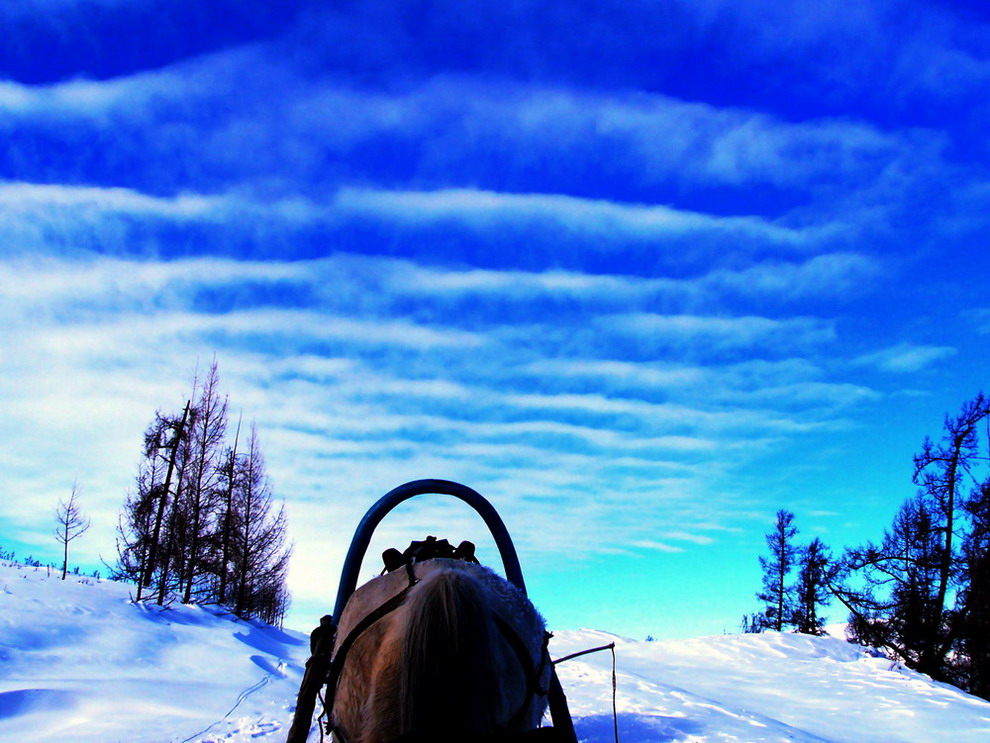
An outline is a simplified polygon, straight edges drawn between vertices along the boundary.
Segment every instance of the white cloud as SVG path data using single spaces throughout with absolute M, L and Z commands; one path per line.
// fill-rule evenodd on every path
M 273 219 L 286 228 L 333 219 L 334 212 L 325 205 L 300 197 L 258 199 L 239 193 L 207 194 L 183 192 L 173 196 L 150 195 L 128 188 L 44 184 L 16 181 L 0 182 L 0 225 L 9 230 L 17 229 L 26 234 L 29 222 L 41 222 L 58 226 L 69 231 L 91 231 L 95 220 L 108 221 L 123 218 L 151 222 L 155 220 L 181 225 L 187 223 L 210 224 L 230 228 L 241 223 L 252 225 Z
M 576 119 L 594 117 L 603 134 L 628 138 L 650 168 L 682 168 L 690 179 L 711 179 L 722 184 L 765 183 L 793 186 L 809 186 L 808 180 L 815 177 L 829 179 L 873 169 L 877 156 L 895 157 L 899 145 L 894 137 L 863 124 L 825 118 L 794 123 L 779 121 L 768 115 L 742 109 L 722 108 L 664 97 L 639 95 L 625 99 L 574 101 L 572 105 L 586 107 L 584 112 L 570 111 Z
M 143 194 L 130 189 L 113 187 L 71 186 L 56 184 L 41 184 L 9 181 L 0 184 L 0 207 L 7 211 L 47 210 L 65 208 L 89 210 L 96 212 L 120 212 L 139 215 L 144 214 L 176 218 L 201 216 L 222 207 L 228 201 L 222 198 L 197 195 L 181 195 L 174 197 L 156 197 Z
M 712 537 L 702 534 L 685 531 L 670 531 L 662 534 L 662 537 L 669 540 L 684 541 L 696 544 L 705 545 L 711 544 L 715 541 Z
M 132 312 L 141 307 L 175 307 L 201 290 L 243 285 L 257 282 L 271 285 L 311 283 L 313 278 L 308 266 L 288 263 L 239 261 L 215 258 L 198 258 L 164 261 L 89 256 L 78 260 L 23 254 L 3 262 L 4 271 L 0 272 L 0 303 L 35 310 L 65 303 L 90 310 L 109 310 L 125 306 Z
M 876 390 L 859 385 L 840 382 L 803 382 L 778 386 L 764 385 L 742 390 L 717 390 L 713 395 L 714 399 L 721 400 L 731 399 L 737 403 L 774 405 L 786 408 L 805 408 L 809 406 L 823 406 L 841 408 L 878 400 L 882 397 Z
M 763 262 L 738 271 L 717 270 L 706 278 L 706 283 L 716 289 L 751 296 L 768 296 L 786 299 L 792 299 L 813 296 L 843 296 L 852 292 L 861 294 L 867 291 L 871 282 L 879 275 L 881 267 L 878 261 L 865 255 L 852 253 L 829 253 L 815 256 L 802 263 Z
M 610 331 L 632 335 L 651 346 L 663 343 L 700 348 L 706 346 L 718 349 L 769 347 L 780 349 L 829 343 L 836 337 L 831 321 L 810 317 L 799 317 L 780 319 L 757 316 L 737 316 L 663 315 L 651 313 L 632 313 L 621 315 L 605 316 L 597 321 L 598 325 Z
M 621 381 L 651 389 L 662 388 L 681 387 L 697 383 L 705 377 L 705 370 L 700 367 L 649 364 L 614 360 L 541 360 L 530 364 L 527 368 L 534 374 L 564 377 L 588 378 Z
M 751 237 L 759 237 L 782 245 L 803 246 L 818 230 L 801 230 L 785 227 L 754 217 L 723 217 L 675 209 L 659 205 L 631 204 L 581 198 L 560 194 L 515 194 L 464 189 L 429 191 L 388 191 L 368 189 L 344 189 L 338 193 L 335 203 L 341 210 L 382 215 L 413 222 L 457 219 L 479 227 L 490 227 L 502 222 L 524 219 L 558 224 L 565 227 L 614 237 L 616 229 L 628 237 L 644 239 L 666 235 L 705 232 L 737 233 Z
M 50 84 L 28 85 L 6 80 L 0 82 L 0 114 L 19 115 L 23 120 L 47 123 L 60 120 L 69 127 L 80 121 L 88 121 L 102 128 L 133 122 L 153 128 L 154 118 L 166 105 L 174 116 L 187 117 L 194 114 L 197 106 L 223 97 L 230 100 L 228 111 L 238 110 L 236 95 L 247 87 L 271 85 L 276 78 L 286 85 L 287 68 L 268 55 L 262 46 L 247 45 L 182 60 L 164 68 L 144 70 L 127 75 L 98 80 L 82 77 Z M 130 2 L 134 0 L 101 0 L 107 3 Z
M 624 417 L 636 422 L 638 431 L 662 428 L 673 431 L 691 430 L 704 432 L 759 431 L 792 431 L 809 430 L 819 425 L 816 421 L 792 417 L 772 410 L 736 408 L 715 409 L 663 403 L 654 403 L 639 399 L 609 397 L 599 394 L 513 394 L 502 397 L 506 404 L 528 409 L 595 416 L 595 418 Z
M 690 278 L 675 279 L 613 274 L 592 274 L 569 271 L 472 270 L 430 269 L 396 261 L 388 273 L 387 283 L 393 290 L 430 296 L 492 295 L 521 300 L 538 296 L 553 297 L 569 296 L 611 304 L 628 304 L 658 298 L 673 300 L 687 306 L 722 300 L 727 296 L 768 297 L 780 300 L 793 300 L 822 296 L 844 296 L 851 293 L 863 293 L 880 271 L 879 263 L 870 257 L 852 253 L 829 253 L 787 263 L 776 260 L 755 262 L 733 270 L 721 268 Z M 619 209 L 631 208 L 615 205 Z
M 218 315 L 198 315 L 188 314 L 177 317 L 183 330 L 214 331 L 244 336 L 257 335 L 270 335 L 290 339 L 294 345 L 305 339 L 339 340 L 361 344 L 376 344 L 423 349 L 440 347 L 473 348 L 486 344 L 483 336 L 450 328 L 433 328 L 399 320 L 372 320 L 330 315 L 310 311 L 277 309 L 260 309 L 239 311 Z
M 683 548 L 671 545 L 666 543 L 653 540 L 637 540 L 632 543 L 633 547 L 655 551 L 670 553 L 684 552 Z
M 389 277 L 389 286 L 395 290 L 412 294 L 437 296 L 476 295 L 500 295 L 507 298 L 548 297 L 573 296 L 582 298 L 625 302 L 654 294 L 689 290 L 687 283 L 668 279 L 646 279 L 630 276 L 608 275 L 594 275 L 569 271 L 532 272 L 516 270 L 482 270 L 429 269 L 410 263 L 397 264 Z
M 894 373 L 914 373 L 925 369 L 956 354 L 958 349 L 946 346 L 913 345 L 908 343 L 903 343 L 858 357 L 854 362 L 859 365 L 874 367 L 883 371 Z
M 824 371 L 807 360 L 793 358 L 780 361 L 756 360 L 732 364 L 682 365 L 635 363 L 611 360 L 548 360 L 531 363 L 529 370 L 558 386 L 573 380 L 618 394 L 654 397 L 661 392 L 668 401 L 706 400 L 709 406 L 748 407 L 761 407 L 766 409 L 800 411 L 817 418 L 825 410 L 836 410 L 878 400 L 882 397 L 876 390 L 860 385 L 839 381 L 823 381 Z

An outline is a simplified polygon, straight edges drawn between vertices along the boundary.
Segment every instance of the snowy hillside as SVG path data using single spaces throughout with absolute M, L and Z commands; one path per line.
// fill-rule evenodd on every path
M 0 742 L 81 741 L 94 743 L 230 740 L 254 740 L 253 736 L 270 732 L 278 740 L 307 655 L 308 641 L 302 635 L 237 621 L 215 609 L 177 605 L 164 611 L 157 607 L 130 604 L 131 585 L 71 576 L 63 583 L 59 573 L 28 567 L 0 567 Z
M 234 620 L 218 610 L 177 605 L 165 611 L 129 604 L 130 586 L 72 576 L 64 583 L 44 569 L 0 565 L 0 741 L 142 742 L 283 741 L 308 648 L 305 635 Z M 792 635 L 719 636 L 686 641 L 636 642 L 593 631 L 559 631 L 550 646 L 554 657 L 616 640 L 618 657 L 619 738 L 625 743 L 661 741 L 990 741 L 990 704 L 869 654 L 840 640 Z M 581 739 L 595 743 L 612 741 L 610 655 L 603 652 L 564 663 L 558 668 Z

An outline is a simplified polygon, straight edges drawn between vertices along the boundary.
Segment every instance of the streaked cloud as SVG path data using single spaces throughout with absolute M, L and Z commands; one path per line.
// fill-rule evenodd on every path
M 876 279 L 882 272 L 882 263 L 875 258 L 863 254 L 851 253 L 826 253 L 812 257 L 806 261 L 790 263 L 774 262 L 765 262 L 734 272 L 722 270 L 713 273 L 706 282 L 723 291 L 730 291 L 745 296 L 767 296 L 785 299 L 792 299 L 816 296 L 834 296 L 841 297 L 851 294 L 864 294 L 868 284 Z
M 826 343 L 836 338 L 834 328 L 829 320 L 810 317 L 774 318 L 755 316 L 726 317 L 691 315 L 664 315 L 649 313 L 626 314 L 603 317 L 598 323 L 604 328 L 633 336 L 645 345 L 654 346 L 671 344 L 677 346 L 689 345 L 697 349 L 710 348 L 716 351 L 762 346 L 783 349 Z
M 655 551 L 671 553 L 684 552 L 683 548 L 666 543 L 652 540 L 639 540 L 632 543 L 632 546 L 637 548 Z
M 37 87 L 5 82 L 0 90 L 6 117 L 24 127 L 29 140 L 56 143 L 68 136 L 105 136 L 113 162 L 131 159 L 139 165 L 119 172 L 120 179 L 138 186 L 183 189 L 171 173 L 167 182 L 153 180 L 168 158 L 189 172 L 230 187 L 277 189 L 273 173 L 326 186 L 364 181 L 372 170 L 391 173 L 392 183 L 432 183 L 430 199 L 400 186 L 389 199 L 439 215 L 491 207 L 499 183 L 499 207 L 541 212 L 535 191 L 524 204 L 505 192 L 527 195 L 524 183 L 539 185 L 539 193 L 564 193 L 580 178 L 591 204 L 622 181 L 642 192 L 675 195 L 668 186 L 675 181 L 696 189 L 717 184 L 733 189 L 769 187 L 815 193 L 839 183 L 878 184 L 896 169 L 906 179 L 937 157 L 939 143 L 920 131 L 904 137 L 864 123 L 833 117 L 795 123 L 743 108 L 715 107 L 655 93 L 592 92 L 569 86 L 507 86 L 497 79 L 459 74 L 437 75 L 401 90 L 359 86 L 342 76 L 306 80 L 271 48 L 254 47 L 213 54 L 170 68 L 107 81 L 76 81 Z M 654 208 L 633 213 L 640 229 L 689 229 L 712 217 L 685 209 Z M 802 223 L 762 226 L 786 242 L 817 225 Z M 402 152 L 392 159 L 351 157 L 375 147 Z M 596 189 L 570 165 L 593 169 L 604 188 Z M 587 215 L 606 227 L 615 215 L 599 206 Z M 755 223 L 738 210 L 728 210 L 739 228 L 756 229 Z M 343 194 L 354 207 L 367 200 L 358 189 Z M 551 205 L 559 215 L 573 205 L 564 196 Z M 17 158 L 25 179 L 30 180 L 31 161 Z M 168 110 L 168 123 L 157 124 L 163 110 Z M 217 113 L 205 119 L 200 112 L 209 107 Z M 773 217 L 785 216 L 791 209 L 775 209 Z M 267 104 L 272 96 L 281 103 L 276 110 Z
M 80 219 L 93 213 L 123 213 L 135 215 L 150 215 L 180 219 L 204 216 L 222 207 L 225 202 L 215 197 L 184 195 L 173 197 L 155 197 L 124 188 L 101 188 L 89 186 L 69 186 L 54 184 L 17 183 L 0 183 L 0 205 L 7 215 L 54 209 L 71 209 L 75 217 Z
M 675 233 L 710 231 L 758 236 L 777 244 L 798 245 L 804 242 L 801 231 L 778 226 L 757 218 L 735 217 L 721 217 L 675 210 L 662 206 L 631 205 L 599 200 L 581 199 L 563 195 L 529 194 L 509 194 L 460 189 L 431 192 L 395 192 L 344 190 L 337 196 L 337 203 L 341 208 L 389 215 L 407 220 L 419 221 L 458 218 L 482 226 L 492 221 L 518 220 L 523 218 L 535 221 L 552 220 L 570 228 L 576 228 L 602 234 L 611 233 L 618 229 L 631 236 L 647 237 Z
M 675 388 L 697 383 L 706 377 L 704 369 L 699 367 L 681 366 L 668 367 L 660 365 L 639 364 L 616 360 L 543 360 L 531 363 L 529 368 L 533 373 L 549 375 L 556 377 L 587 378 L 625 382 L 638 386 L 654 389 Z
M 874 352 L 863 355 L 855 359 L 855 363 L 862 365 L 869 365 L 890 373 L 914 373 L 925 369 L 941 361 L 956 355 L 957 349 L 946 346 L 912 345 L 906 342 Z

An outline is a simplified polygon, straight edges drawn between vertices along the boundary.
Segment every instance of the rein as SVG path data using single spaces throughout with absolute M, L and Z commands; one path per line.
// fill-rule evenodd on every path
M 353 645 L 361 635 L 375 623 L 402 605 L 410 590 L 420 581 L 415 576 L 413 563 L 409 562 L 405 564 L 409 583 L 398 593 L 362 619 L 346 637 L 332 658 L 325 682 L 327 686 L 327 697 L 321 700 L 324 708 L 320 718 L 332 711 L 336 694 L 337 685 L 348 653 Z M 342 733 L 332 726 L 332 722 L 327 719 L 327 732 L 333 734 L 337 737 L 343 738 Z M 323 724 L 320 725 L 321 743 L 323 739 Z
M 615 743 L 619 743 L 619 736 L 617 718 L 617 703 L 616 699 L 617 689 L 616 664 L 615 643 L 613 642 L 606 645 L 596 647 L 572 653 L 551 662 L 555 666 L 560 663 L 586 655 L 606 650 L 611 650 L 612 666 L 611 675 L 612 697 L 613 725 Z

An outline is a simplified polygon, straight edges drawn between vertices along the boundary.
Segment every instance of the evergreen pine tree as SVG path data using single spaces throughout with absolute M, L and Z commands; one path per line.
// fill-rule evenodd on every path
M 795 628 L 798 632 L 815 635 L 823 634 L 825 619 L 819 612 L 819 607 L 824 607 L 830 599 L 827 572 L 830 559 L 826 546 L 816 537 L 810 544 L 800 550 L 799 563 L 800 567 L 796 587 L 796 605 L 794 615 Z
M 785 626 L 793 623 L 794 607 L 794 587 L 788 584 L 788 576 L 794 566 L 796 558 L 796 548 L 793 542 L 798 530 L 792 524 L 794 514 L 785 510 L 778 510 L 774 529 L 766 534 L 766 541 L 770 551 L 769 558 L 760 557 L 759 561 L 763 572 L 763 587 L 756 597 L 765 604 L 761 619 L 762 628 L 781 632 Z

